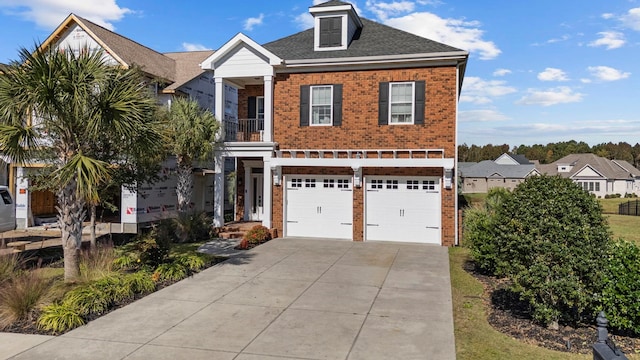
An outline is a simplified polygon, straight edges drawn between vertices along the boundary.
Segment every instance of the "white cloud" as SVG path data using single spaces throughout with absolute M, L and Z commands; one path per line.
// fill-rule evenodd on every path
M 570 39 L 572 37 L 569 35 L 565 34 L 558 38 L 554 38 L 547 40 L 547 43 L 553 43 L 562 42 Z
M 615 15 L 611 13 L 603 13 L 601 16 L 601 18 L 606 19 L 611 19 L 615 17 Z
M 296 23 L 298 28 L 302 30 L 305 30 L 313 27 L 314 25 L 314 19 L 313 17 L 310 13 L 306 12 L 298 15 L 294 17 L 294 23 Z
M 505 121 L 510 119 L 509 117 L 499 111 L 487 109 L 481 109 L 477 110 L 459 111 L 459 120 L 462 122 L 478 122 L 501 121 Z
M 469 76 L 465 78 L 460 98 L 460 102 L 468 102 L 478 104 L 484 104 L 491 103 L 495 97 L 496 98 L 516 92 L 516 89 L 510 86 L 507 86 L 505 81 L 501 80 L 485 80 L 478 77 L 473 77 Z
M 113 22 L 119 21 L 127 14 L 134 13 L 130 9 L 118 6 L 115 0 L 85 0 L 81 1 L 73 0 L 0 0 L 0 8 L 8 9 L 7 13 L 19 16 L 30 21 L 34 22 L 39 26 L 48 29 L 52 29 L 59 25 L 69 13 L 74 13 L 106 28 L 110 30 L 114 30 Z
M 197 44 L 184 42 L 182 44 L 182 49 L 185 51 L 196 51 L 211 50 L 211 49 L 201 44 Z
M 253 30 L 255 26 L 263 24 L 264 14 L 261 13 L 258 17 L 251 17 L 245 20 L 243 26 L 244 30 L 248 31 L 252 31 Z
M 587 84 L 592 82 L 592 80 L 587 78 L 582 78 L 579 80 L 583 83 Z
M 617 69 L 606 66 L 593 66 L 586 69 L 591 73 L 592 76 L 601 81 L 615 81 L 628 78 L 632 74 L 628 72 L 623 72 Z
M 544 90 L 529 89 L 527 94 L 515 103 L 525 105 L 535 105 L 548 106 L 565 103 L 573 103 L 582 101 L 584 94 L 574 92 L 570 87 L 562 86 L 560 87 L 552 88 Z
M 604 46 L 608 50 L 619 48 L 623 46 L 626 42 L 625 38 L 623 33 L 615 31 L 605 31 L 597 33 L 600 37 L 600 38 L 589 43 L 588 46 L 595 47 Z
M 547 68 L 542 72 L 540 72 L 537 76 L 538 79 L 542 81 L 567 81 L 569 80 L 566 74 L 563 70 L 555 68 Z
M 500 68 L 501 69 L 497 69 L 493 72 L 493 76 L 504 76 L 512 73 L 512 71 L 508 69 Z
M 376 15 L 377 18 L 383 21 L 387 19 L 392 16 L 397 16 L 408 13 L 414 11 L 415 7 L 415 3 L 408 1 L 402 1 L 384 2 L 367 0 L 366 5 L 367 9 Z
M 480 23 L 476 21 L 467 21 L 463 19 L 442 18 L 432 13 L 426 12 L 417 12 L 401 17 L 387 19 L 384 23 L 387 25 L 413 33 L 417 35 L 472 52 L 478 52 L 480 60 L 488 60 L 496 58 L 501 52 L 501 51 L 494 42 L 483 39 L 484 31 L 479 29 Z
M 640 8 L 632 8 L 624 15 L 621 16 L 620 19 L 624 25 L 634 30 L 639 31 L 640 31 Z

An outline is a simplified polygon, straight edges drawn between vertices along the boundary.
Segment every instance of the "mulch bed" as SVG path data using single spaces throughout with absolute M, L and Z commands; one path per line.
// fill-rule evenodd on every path
M 535 323 L 531 318 L 528 312 L 528 305 L 520 300 L 517 295 L 508 290 L 509 281 L 486 275 L 478 271 L 472 261 L 467 261 L 464 269 L 482 283 L 484 288 L 484 294 L 483 298 L 487 309 L 488 321 L 495 329 L 509 336 L 522 342 L 558 351 L 585 354 L 591 354 L 593 345 L 597 339 L 595 320 L 593 325 L 586 324 L 576 327 L 561 324 L 559 330 L 548 329 Z M 636 353 L 640 348 L 640 338 L 610 332 L 610 337 L 619 348 L 626 354 Z
M 8 327 L 2 329 L 3 332 L 29 334 L 46 335 L 61 335 L 61 333 L 54 333 L 50 331 L 45 331 L 38 328 L 37 324 L 37 320 L 40 314 L 40 310 L 33 310 L 30 315 L 29 319 L 25 319 L 14 323 Z M 164 281 L 157 282 L 155 291 L 144 293 L 136 293 L 133 297 L 114 304 L 103 313 L 98 315 L 92 314 L 89 318 L 85 318 L 85 324 L 109 313 L 132 303 L 154 292 L 158 291 L 175 283 L 182 280 L 173 281 L 167 280 L 162 280 Z M 206 263 L 204 268 L 199 271 L 201 271 L 227 259 L 226 258 L 220 257 L 214 257 L 212 260 Z M 62 260 L 49 265 L 53 267 L 59 267 L 63 266 Z

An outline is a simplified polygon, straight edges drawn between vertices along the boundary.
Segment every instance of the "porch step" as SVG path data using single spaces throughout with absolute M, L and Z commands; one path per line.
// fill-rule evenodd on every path
M 246 232 L 242 231 L 236 231 L 234 232 L 221 232 L 217 235 L 221 238 L 226 239 L 239 239 L 243 238 Z

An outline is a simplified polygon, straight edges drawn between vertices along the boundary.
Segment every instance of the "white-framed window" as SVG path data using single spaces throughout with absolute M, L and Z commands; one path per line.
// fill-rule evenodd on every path
M 371 189 L 382 189 L 383 187 L 383 180 L 371 180 Z
M 303 183 L 302 179 L 298 178 L 293 178 L 291 182 L 293 188 L 301 188 Z
M 399 82 L 397 83 L 390 83 L 389 100 L 389 124 L 413 124 L 414 120 L 414 101 L 415 97 L 414 92 L 415 91 L 413 82 Z
M 311 86 L 310 91 L 310 113 L 311 111 L 310 120 L 310 125 L 315 126 L 329 126 L 333 124 L 332 117 L 333 89 L 333 85 L 322 85 L 320 86 Z

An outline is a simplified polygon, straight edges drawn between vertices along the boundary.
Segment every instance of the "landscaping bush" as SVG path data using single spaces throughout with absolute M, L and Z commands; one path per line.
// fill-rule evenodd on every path
M 630 242 L 619 240 L 612 245 L 606 270 L 606 278 L 605 285 L 602 292 L 601 305 L 600 309 L 605 311 L 611 327 L 621 330 L 629 331 L 639 335 L 640 333 L 640 247 Z
M 138 236 L 134 241 L 123 246 L 118 251 L 118 256 L 113 262 L 116 268 L 130 270 L 138 269 L 143 266 L 147 266 L 154 268 L 166 261 L 168 257 L 171 245 L 171 240 L 168 240 L 158 228 L 154 228 L 150 232 Z
M 483 206 L 476 206 L 466 209 L 463 224 L 463 242 L 470 248 L 473 257 L 480 269 L 489 273 L 494 274 L 496 269 L 498 250 L 494 230 L 494 219 L 496 210 L 504 201 L 510 197 L 511 193 L 502 188 L 495 188 L 490 190 Z
M 178 281 L 183 279 L 187 277 L 190 273 L 188 268 L 184 265 L 178 262 L 172 262 L 159 265 L 153 274 L 152 278 L 157 281 Z
M 512 290 L 530 305 L 533 318 L 543 324 L 555 327 L 559 322 L 576 323 L 588 316 L 590 322 L 604 279 L 604 271 L 610 240 L 610 234 L 598 200 L 570 180 L 559 177 L 545 176 L 530 177 L 511 193 L 497 192 L 488 196 L 485 207 L 468 210 L 465 214 L 464 235 L 476 264 L 482 269 L 498 276 L 506 276 L 511 280 Z
M 32 272 L 24 272 L 4 282 L 0 290 L 0 329 L 5 328 L 9 326 L 17 321 L 28 318 L 36 307 L 46 300 L 51 288 L 51 282 L 41 277 L 38 273 Z
M 155 291 L 155 287 L 156 285 L 152 278 L 150 273 L 145 271 L 138 271 L 133 273 L 127 274 L 124 277 L 124 281 L 126 286 L 130 288 L 132 292 L 140 294 L 141 292 L 142 294 L 149 293 Z
M 520 294 L 521 298 L 530 304 L 533 318 L 541 323 L 555 327 L 559 321 L 573 323 L 581 321 L 584 316 L 589 316 L 589 323 L 595 305 L 593 301 L 603 286 L 603 270 L 606 265 L 606 257 L 610 243 L 610 234 L 598 200 L 591 196 L 572 181 L 558 176 L 534 176 L 519 185 L 507 199 L 497 208 L 493 221 L 495 239 L 496 259 L 495 270 L 497 274 L 509 276 L 513 283 L 513 290 Z
M 201 241 L 211 239 L 212 223 L 211 218 L 204 212 L 187 212 L 185 213 L 180 213 L 176 219 L 172 219 L 175 227 L 176 242 L 183 243 L 188 243 Z
M 52 304 L 43 308 L 42 312 L 38 320 L 38 325 L 40 329 L 47 331 L 52 331 L 55 333 L 61 333 L 86 324 L 84 320 L 77 312 L 74 308 L 66 304 Z
M 268 228 L 264 226 L 260 225 L 256 225 L 249 230 L 244 236 L 243 240 L 246 239 L 249 244 L 256 245 L 267 241 L 271 239 L 271 235 Z

